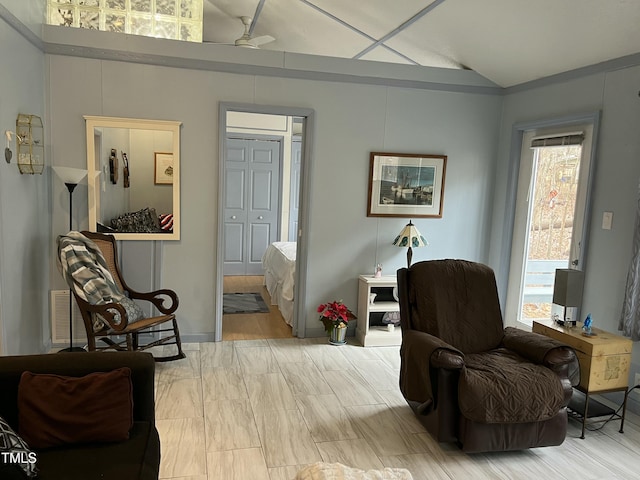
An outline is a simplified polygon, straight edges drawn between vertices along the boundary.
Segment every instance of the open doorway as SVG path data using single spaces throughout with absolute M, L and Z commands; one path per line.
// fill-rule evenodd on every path
M 304 309 L 298 299 L 303 298 L 306 275 L 306 230 L 310 160 L 310 136 L 313 112 L 307 109 L 230 104 L 220 104 L 220 130 L 219 207 L 217 245 L 216 340 L 237 339 L 280 338 L 284 336 L 304 336 L 304 316 L 298 312 Z M 263 258 L 268 262 L 264 268 Z

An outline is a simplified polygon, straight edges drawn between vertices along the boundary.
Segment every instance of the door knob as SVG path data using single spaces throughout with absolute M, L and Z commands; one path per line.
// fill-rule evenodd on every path
M 237 218 L 236 215 L 232 215 L 231 218 L 233 220 L 235 220 Z
M 263 220 L 264 217 L 261 215 L 259 216 L 258 217 L 259 220 Z

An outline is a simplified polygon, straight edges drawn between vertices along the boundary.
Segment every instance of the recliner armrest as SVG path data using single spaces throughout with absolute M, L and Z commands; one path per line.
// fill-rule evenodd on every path
M 570 347 L 565 345 L 554 348 L 548 351 L 544 358 L 542 363 L 550 367 L 569 364 L 574 360 L 576 356 L 574 350 Z
M 508 326 L 504 331 L 503 346 L 515 352 L 534 363 L 541 364 L 546 364 L 546 361 L 553 359 L 554 364 L 569 363 L 573 360 L 575 354 L 569 346 L 556 340 L 538 333 L 526 331 Z M 549 355 L 551 351 L 556 349 L 567 350 L 568 352 Z M 552 364 L 546 365 L 551 366 Z
M 464 354 L 455 348 L 441 339 L 425 332 L 414 330 L 409 330 L 403 333 L 403 342 L 411 344 L 414 349 L 423 353 L 425 359 L 429 358 L 429 363 L 431 367 L 437 368 L 460 369 L 464 364 Z
M 575 352 L 573 348 L 559 341 L 538 333 L 526 331 L 511 327 L 506 327 L 503 341 L 503 345 L 523 357 L 535 363 L 543 365 L 551 369 L 561 377 L 570 379 L 573 386 L 579 384 L 579 364 Z
M 464 365 L 464 355 L 451 347 L 439 347 L 431 354 L 430 361 L 431 366 L 435 368 L 440 368 L 456 370 L 462 369 Z
M 464 354 L 437 337 L 421 331 L 406 329 L 402 332 L 400 387 L 404 397 L 409 401 L 419 404 L 417 411 L 421 414 L 426 415 L 437 407 L 438 401 L 439 379 L 439 372 L 457 375 L 459 370 L 464 366 Z

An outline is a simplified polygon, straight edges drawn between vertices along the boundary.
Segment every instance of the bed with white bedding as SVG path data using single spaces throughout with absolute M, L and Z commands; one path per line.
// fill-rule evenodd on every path
M 262 258 L 262 263 L 264 271 L 264 283 L 271 297 L 271 305 L 277 305 L 281 313 L 287 324 L 292 325 L 294 301 L 294 286 L 296 255 L 296 242 L 274 242 L 268 246 Z

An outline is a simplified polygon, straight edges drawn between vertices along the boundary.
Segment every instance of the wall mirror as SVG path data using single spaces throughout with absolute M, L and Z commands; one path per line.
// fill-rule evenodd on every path
M 93 116 L 84 116 L 86 124 L 89 230 L 113 234 L 118 240 L 178 240 L 180 236 L 180 128 L 181 122 Z

